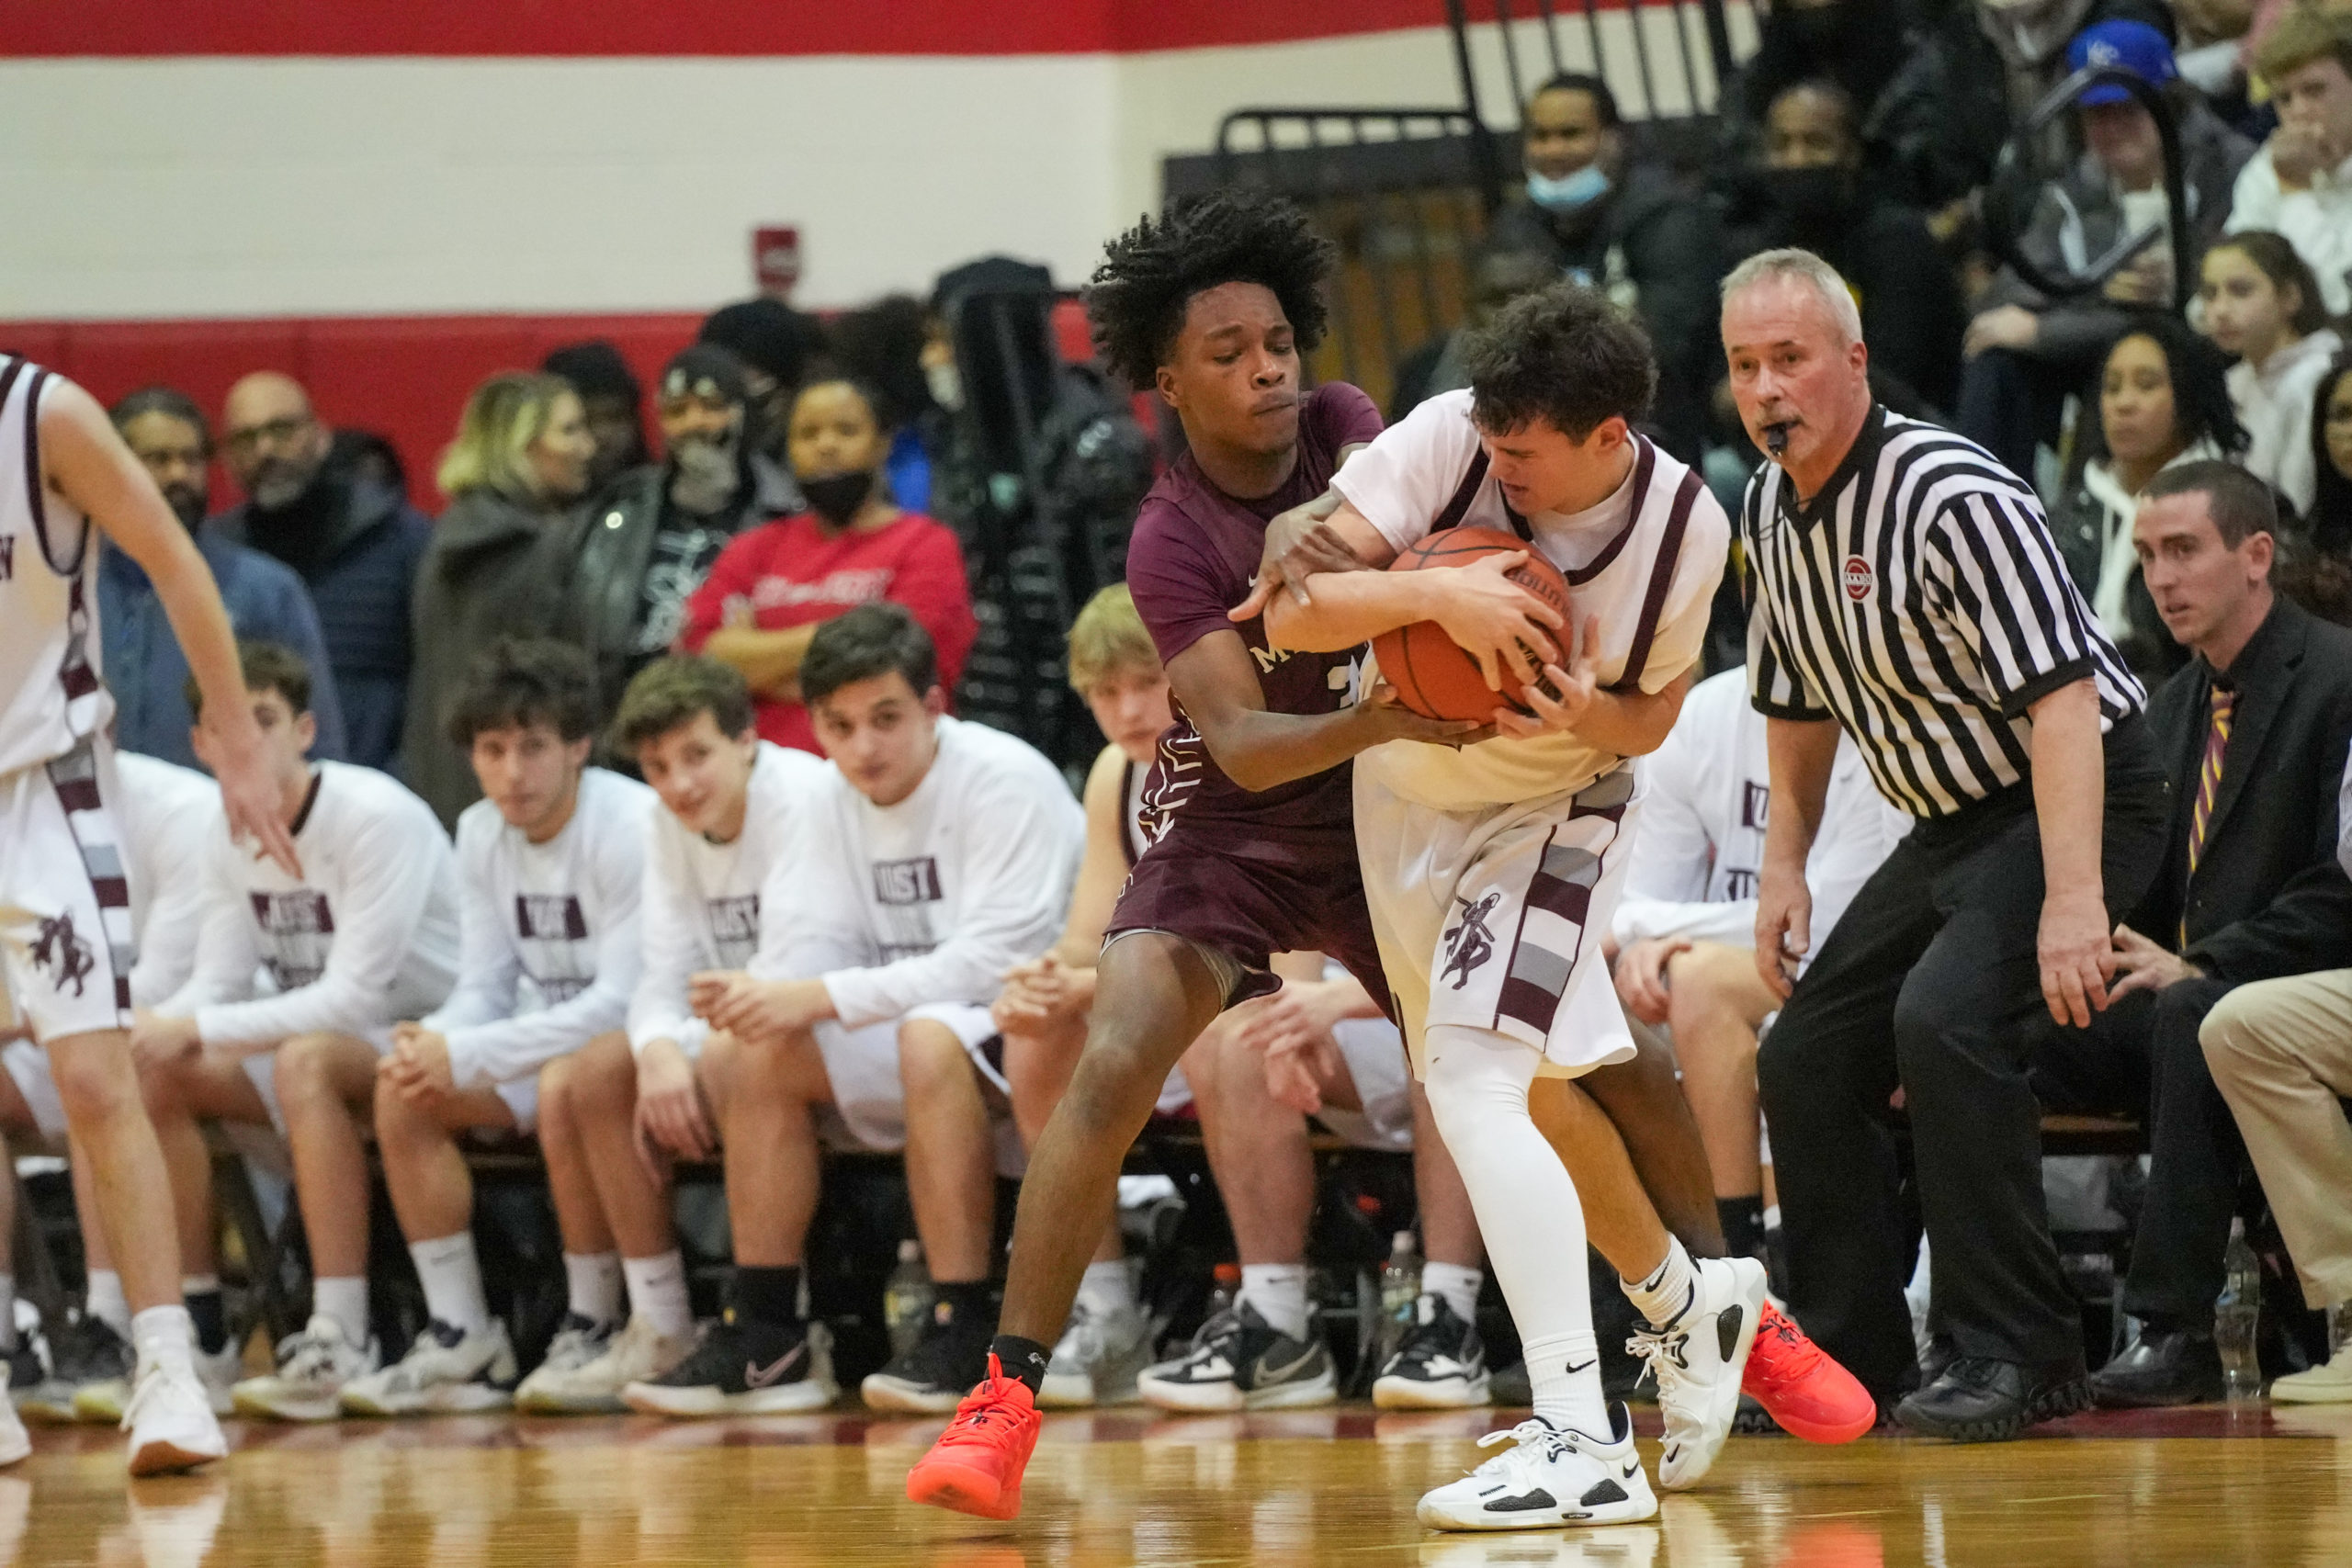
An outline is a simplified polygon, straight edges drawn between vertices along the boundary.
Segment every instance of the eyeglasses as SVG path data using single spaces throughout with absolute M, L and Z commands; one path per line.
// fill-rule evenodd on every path
M 309 430 L 314 423 L 313 415 L 303 414 L 285 416 L 256 425 L 229 431 L 225 436 L 225 446 L 241 454 L 252 452 L 264 445 L 280 446 L 289 444 Z

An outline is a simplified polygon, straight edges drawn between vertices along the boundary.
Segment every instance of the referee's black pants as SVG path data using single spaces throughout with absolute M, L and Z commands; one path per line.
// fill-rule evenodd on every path
M 2048 1229 L 2040 1171 L 2040 1108 L 2027 1077 L 2033 1016 L 2044 1015 L 2036 943 L 2045 881 L 2030 783 L 1915 829 L 1859 892 L 1802 977 L 1758 1052 L 1759 1086 L 1770 1137 L 1788 1260 L 1790 1307 L 1807 1332 L 1886 1404 L 1918 1382 L 1905 1288 L 1911 1258 L 1899 1205 L 1890 1098 L 1904 1089 L 1939 1323 L 1960 1354 L 2044 1366 L 2080 1361 L 2082 1331 Z M 2143 721 L 2133 716 L 2107 737 L 2103 879 L 2109 911 L 2134 908 L 2158 868 L 2167 821 L 2167 789 Z

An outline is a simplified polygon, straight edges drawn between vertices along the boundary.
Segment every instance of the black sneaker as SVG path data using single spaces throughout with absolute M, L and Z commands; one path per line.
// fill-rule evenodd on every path
M 1425 1293 L 1418 1300 L 1416 1322 L 1396 1352 L 1389 1359 L 1372 1387 L 1374 1406 L 1384 1409 L 1449 1409 L 1484 1406 L 1491 1402 L 1490 1382 L 1481 1341 L 1474 1324 L 1463 1322 L 1443 1297 Z
M 707 1325 L 696 1348 L 670 1372 L 659 1378 L 628 1384 L 620 1394 L 627 1406 L 641 1413 L 682 1418 L 806 1412 L 825 1408 L 839 1396 L 830 1360 L 830 1334 L 821 1324 L 806 1323 L 786 1325 L 723 1319 Z
M 922 1414 L 953 1413 L 967 1392 L 985 1378 L 990 1331 L 986 1323 L 967 1324 L 933 1321 L 925 1325 L 917 1343 L 861 1382 L 862 1401 L 873 1410 Z
M 1138 1377 L 1137 1390 L 1145 1402 L 1163 1409 L 1183 1412 L 1313 1407 L 1337 1402 L 1337 1381 L 1332 1360 L 1315 1315 L 1310 1312 L 1305 1340 L 1292 1338 L 1269 1325 L 1247 1302 L 1215 1315 L 1202 1325 L 1183 1356 L 1150 1368 Z
M 14 1358 L 11 1366 L 11 1394 L 20 1415 L 29 1422 L 67 1425 L 80 1419 L 75 1409 L 75 1393 L 85 1387 L 128 1382 L 135 1364 L 131 1348 L 102 1320 L 89 1315 L 71 1315 L 50 1342 L 51 1364 L 47 1374 L 28 1385 L 18 1385 Z

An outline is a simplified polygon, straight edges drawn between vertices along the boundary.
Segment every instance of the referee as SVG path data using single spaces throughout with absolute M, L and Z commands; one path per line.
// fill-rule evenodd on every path
M 2142 716 L 2143 694 L 2072 584 L 2032 491 L 1973 443 L 1873 403 L 1856 305 L 1842 277 L 1809 252 L 1779 249 L 1750 258 L 1724 280 L 1722 326 L 1735 398 L 1750 437 L 1772 457 L 1748 485 L 1740 525 L 1755 588 L 1748 651 L 1751 701 L 1768 718 L 1771 795 L 1756 931 L 1758 970 L 1785 1004 L 1758 1056 L 1759 1087 L 1773 1145 L 1794 1316 L 1912 1430 L 1962 1439 L 1996 1440 L 2089 1404 L 2079 1318 L 2047 1227 L 2040 1174 L 2039 1110 L 2022 1060 L 2034 1010 L 2080 1028 L 2104 1007 L 2114 965 L 2109 909 L 2134 907 L 2157 869 L 2166 818 L 2166 784 Z M 1811 943 L 1804 860 L 1819 824 L 1841 724 L 1855 739 L 1880 790 L 1916 819 L 1913 830 L 1862 888 L 1792 992 L 1790 975 Z M 1932 1252 L 1934 1348 L 1918 1366 L 1903 1289 L 1910 1268 L 1888 1108 L 1899 1087 L 1912 1132 L 1919 1201 Z

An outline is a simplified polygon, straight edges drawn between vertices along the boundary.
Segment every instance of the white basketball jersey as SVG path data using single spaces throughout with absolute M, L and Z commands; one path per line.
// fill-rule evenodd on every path
M 1729 521 L 1695 472 L 1645 439 L 1635 435 L 1632 469 L 1617 491 L 1585 513 L 1521 517 L 1508 505 L 1470 418 L 1469 390 L 1433 397 L 1351 459 L 1332 485 L 1400 552 L 1438 529 L 1460 525 L 1513 533 L 1564 573 L 1576 629 L 1597 618 L 1596 676 L 1601 688 L 1657 693 L 1693 665 L 1701 653 L 1711 604 L 1727 557 Z M 1358 758 L 1358 773 L 1423 807 L 1467 812 L 1581 790 L 1623 760 L 1569 731 L 1528 739 L 1497 738 L 1465 749 L 1394 740 Z M 1559 636 L 1566 666 L 1569 636 Z
M 38 428 L 39 402 L 53 374 L 20 358 L 0 355 L 0 775 L 51 761 L 104 727 L 113 708 L 100 678 L 96 576 L 98 556 L 93 526 L 61 497 L 48 491 L 42 477 Z

